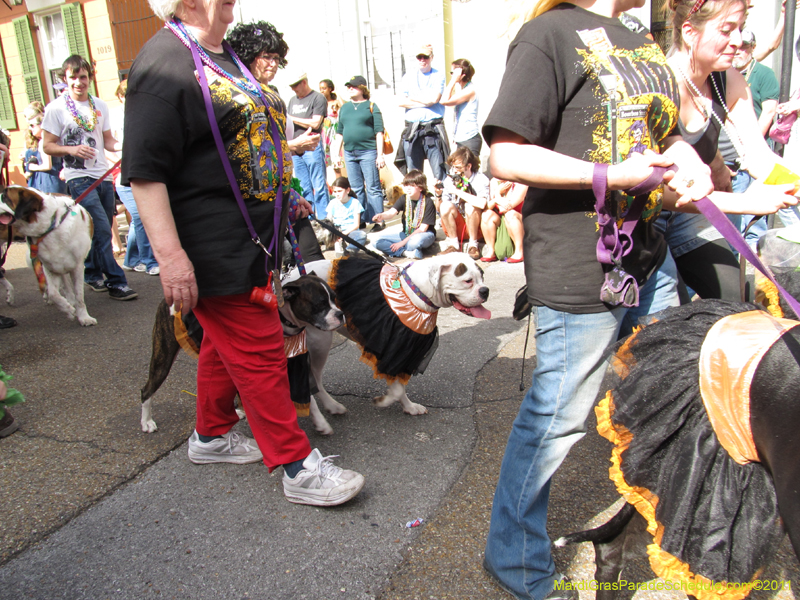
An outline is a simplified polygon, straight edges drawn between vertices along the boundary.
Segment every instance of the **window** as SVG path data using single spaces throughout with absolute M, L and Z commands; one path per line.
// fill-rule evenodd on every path
M 34 15 L 35 21 L 39 28 L 38 35 L 41 51 L 42 62 L 46 75 L 46 91 L 48 98 L 48 102 L 58 97 L 59 92 L 53 85 L 63 83 L 59 73 L 61 66 L 66 58 L 70 56 L 70 52 L 67 40 L 61 10 L 51 13 Z

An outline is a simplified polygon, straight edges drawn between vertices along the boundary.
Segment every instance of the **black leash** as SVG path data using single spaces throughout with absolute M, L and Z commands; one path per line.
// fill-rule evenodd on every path
M 390 264 L 386 256 L 377 253 L 369 249 L 363 245 L 342 232 L 332 225 L 327 223 L 322 220 L 316 219 L 315 222 L 319 225 L 351 244 L 363 251 L 370 256 L 382 261 L 383 263 Z

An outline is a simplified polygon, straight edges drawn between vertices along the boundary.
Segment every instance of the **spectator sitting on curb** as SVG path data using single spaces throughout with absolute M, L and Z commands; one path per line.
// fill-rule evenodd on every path
M 338 229 L 343 233 L 363 245 L 366 243 L 366 232 L 360 229 L 361 215 L 365 209 L 358 200 L 356 194 L 351 188 L 347 177 L 339 177 L 332 183 L 332 192 L 336 202 L 331 202 L 328 207 L 328 215 Z M 358 252 L 359 248 L 352 244 L 348 244 L 344 249 L 345 241 L 337 238 L 336 245 L 336 258 L 349 252 Z
M 460 251 L 464 234 L 468 233 L 469 241 L 467 251 L 468 255 L 475 260 L 481 259 L 478 244 L 483 238 L 481 230 L 481 214 L 486 209 L 490 194 L 490 182 L 486 176 L 478 172 L 480 161 L 467 147 L 463 146 L 456 149 L 447 160 L 452 172 L 445 180 L 442 200 L 439 207 L 441 221 L 449 246 L 444 252 Z
M 397 257 L 404 256 L 414 259 L 419 259 L 423 258 L 422 249 L 431 246 L 435 240 L 435 231 L 436 211 L 433 199 L 428 191 L 426 177 L 420 170 L 412 170 L 404 178 L 402 184 L 404 195 L 400 197 L 390 209 L 373 217 L 374 222 L 380 223 L 402 212 L 402 232 L 390 233 L 381 237 L 375 242 L 375 246 L 382 252 L 390 256 Z

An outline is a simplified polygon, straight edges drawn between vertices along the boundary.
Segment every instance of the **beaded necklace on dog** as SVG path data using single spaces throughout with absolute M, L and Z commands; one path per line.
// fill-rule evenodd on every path
M 236 77 L 220 67 L 209 57 L 205 50 L 195 37 L 183 24 L 176 16 L 172 21 L 167 22 L 165 25 L 181 42 L 186 48 L 191 48 L 191 43 L 194 42 L 202 63 L 210 69 L 216 74 L 226 79 L 235 85 L 241 90 L 258 98 L 261 90 L 256 87 L 245 77 Z M 231 57 L 239 69 L 241 73 L 245 73 L 245 68 L 238 57 L 235 53 L 231 53 Z
M 705 102 L 700 102 L 701 99 L 707 102 L 711 102 L 697 87 L 694 83 L 686 74 L 680 64 L 676 66 L 692 95 L 693 102 L 700 112 L 704 115 L 706 119 L 715 118 L 727 135 L 740 158 L 740 162 L 744 161 L 745 155 L 744 142 L 734 127 L 729 127 L 726 123 L 734 124 L 730 116 L 730 112 L 714 78 L 710 77 L 711 82 L 717 98 L 724 110 L 726 118 L 723 122 L 713 109 L 709 111 L 706 107 Z
M 66 106 L 76 124 L 82 129 L 88 132 L 93 132 L 98 122 L 96 107 L 91 95 L 88 96 L 88 100 L 91 112 L 91 122 L 87 121 L 85 117 L 77 111 L 77 107 L 69 94 L 65 94 L 65 98 Z
M 407 204 L 405 212 L 406 232 L 409 235 L 418 229 L 421 224 L 424 213 L 426 198 L 425 194 L 421 194 L 420 198 L 417 202 L 416 210 L 413 210 L 409 204 L 413 201 L 409 198 L 407 198 Z

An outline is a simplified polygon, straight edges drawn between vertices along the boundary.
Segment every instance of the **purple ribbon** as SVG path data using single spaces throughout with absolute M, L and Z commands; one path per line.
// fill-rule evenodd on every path
M 280 229 L 283 200 L 283 153 L 277 124 L 270 114 L 268 108 L 268 104 L 261 88 L 247 68 L 242 64 L 243 73 L 256 87 L 264 104 L 265 117 L 269 120 L 277 155 L 277 168 L 278 172 L 274 213 L 274 226 L 273 237 L 270 243 L 270 252 L 262 243 L 252 223 L 228 158 L 214 112 L 208 83 L 200 56 L 193 40 L 187 36 L 190 43 L 190 48 L 195 64 L 200 82 L 210 126 L 225 172 L 245 221 L 252 240 L 255 244 L 263 249 L 266 255 L 265 262 L 265 268 L 267 272 L 271 270 L 269 266 L 269 258 L 273 257 L 275 263 L 274 268 L 278 268 L 277 259 L 280 235 Z M 233 50 L 223 41 L 223 48 L 233 55 Z
M 773 283 L 798 317 L 800 317 L 800 303 L 785 290 L 775 279 L 768 267 L 755 255 L 738 230 L 724 214 L 707 196 L 695 202 L 695 204 L 699 210 L 708 220 L 738 252 L 754 265 L 759 271 Z

